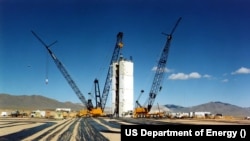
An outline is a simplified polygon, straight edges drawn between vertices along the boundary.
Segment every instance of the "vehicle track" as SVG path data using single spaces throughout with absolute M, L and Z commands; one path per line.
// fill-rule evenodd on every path
M 22 125 L 33 124 L 38 123 L 36 122 L 30 121 L 27 121 L 23 122 L 10 122 L 3 124 L 0 125 L 0 128 L 4 128 L 18 126 Z
M 115 121 L 109 121 L 105 120 L 102 118 L 95 118 L 98 120 L 102 123 L 111 127 L 114 128 L 120 129 L 121 125 L 119 122 Z
M 110 133 L 120 133 L 120 124 L 117 123 L 117 124 L 110 123 L 102 119 L 98 118 L 92 118 L 90 122 L 89 123 L 99 131 L 101 132 Z
M 63 133 L 59 135 L 58 140 L 61 141 L 70 141 L 74 132 L 74 129 L 79 127 L 76 125 L 80 120 L 81 119 L 77 119 L 75 120 L 74 121 L 69 127 L 69 128 L 66 129 Z
M 72 122 L 71 120 L 67 120 L 67 121 L 60 124 L 58 124 L 54 126 L 50 129 L 45 132 L 39 136 L 31 140 L 38 140 L 51 141 L 54 136 L 56 136 L 56 134 L 58 134 L 61 130 Z
M 31 135 L 36 133 L 40 131 L 53 125 L 55 123 L 49 122 L 47 122 L 43 124 L 38 126 L 26 129 L 21 130 L 21 131 L 6 135 L 1 136 L 0 139 L 0 140 L 7 141 L 13 141 L 22 140 L 30 136 Z
M 99 131 L 90 124 L 91 120 L 91 118 L 81 118 L 80 124 L 78 130 L 78 135 L 76 139 L 78 141 L 108 141 L 108 139 L 101 134 L 100 131 Z

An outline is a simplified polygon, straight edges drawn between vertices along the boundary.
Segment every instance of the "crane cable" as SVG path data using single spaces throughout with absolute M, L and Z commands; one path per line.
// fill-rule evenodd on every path
M 46 53 L 46 60 L 45 73 L 45 82 L 47 86 L 48 83 L 48 79 L 49 65 L 49 54 Z

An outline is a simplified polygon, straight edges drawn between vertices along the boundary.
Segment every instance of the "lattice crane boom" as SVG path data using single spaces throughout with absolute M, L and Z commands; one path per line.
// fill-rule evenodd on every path
M 117 35 L 117 38 L 114 50 L 112 56 L 109 67 L 108 72 L 105 83 L 102 95 L 101 102 L 101 107 L 103 112 L 107 101 L 107 100 L 111 85 L 112 79 L 112 65 L 113 63 L 118 61 L 119 57 L 120 51 L 123 46 L 122 37 L 123 39 L 123 32 L 119 32 Z
M 43 44 L 50 55 L 54 61 L 57 67 L 65 78 L 75 93 L 87 109 L 89 109 L 89 110 L 93 108 L 94 107 L 89 106 L 89 105 L 84 96 L 78 87 L 69 74 L 62 63 L 60 61 L 55 55 L 49 48 L 51 46 L 56 43 L 57 42 L 55 42 L 50 45 L 49 46 L 44 43 L 46 42 L 43 42 L 39 36 L 33 31 L 31 31 L 34 36 Z
M 158 63 L 154 77 L 153 81 L 149 95 L 148 103 L 148 107 L 147 108 L 148 112 L 150 111 L 153 105 L 155 99 L 158 93 L 162 88 L 162 84 L 165 72 L 168 56 L 170 46 L 172 38 L 172 34 L 173 34 L 181 19 L 181 16 L 177 21 L 175 25 L 170 34 L 166 34 L 167 36 L 167 40 L 165 45 L 161 54 L 161 56 L 158 62 Z

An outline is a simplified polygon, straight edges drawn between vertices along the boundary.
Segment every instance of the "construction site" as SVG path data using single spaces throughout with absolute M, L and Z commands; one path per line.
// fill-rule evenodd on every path
M 166 38 L 166 42 L 162 50 L 160 50 L 160 56 L 158 59 L 157 64 L 154 71 L 154 75 L 150 90 L 147 94 L 147 98 L 143 106 L 141 103 L 140 98 L 144 91 L 145 90 L 141 90 L 139 97 L 135 100 L 134 87 L 134 64 L 131 56 L 129 59 L 128 59 L 122 55 L 122 51 L 124 47 L 123 38 L 123 32 L 118 32 L 116 38 L 115 44 L 106 74 L 106 77 L 102 92 L 99 85 L 99 79 L 97 78 L 93 80 L 94 84 L 94 97 L 86 100 L 86 95 L 83 94 L 63 64 L 51 49 L 52 46 L 58 42 L 56 41 L 50 44 L 45 43 L 34 31 L 30 31 L 34 36 L 45 48 L 48 54 L 54 62 L 56 66 L 82 104 L 85 108 L 70 114 L 69 115 L 70 111 L 59 111 L 54 108 L 43 112 L 43 114 L 39 111 L 34 112 L 34 110 L 40 110 L 38 109 L 33 109 L 33 111 L 24 112 L 21 115 L 20 111 L 11 111 L 7 114 L 6 111 L 2 111 L 2 116 L 5 115 L 9 115 L 12 117 L 26 116 L 33 117 L 43 115 L 42 117 L 89 117 L 108 117 L 117 118 L 121 117 L 138 118 L 182 118 L 186 117 L 191 118 L 195 117 L 210 118 L 216 118 L 222 116 L 218 116 L 218 113 L 211 113 L 208 111 L 204 111 L 184 113 L 171 113 L 155 103 L 158 94 L 161 90 L 163 86 L 163 81 L 166 73 L 166 69 L 168 60 L 169 52 L 174 33 L 182 19 L 180 16 L 169 33 L 162 33 Z M 107 107 L 107 103 L 108 97 L 111 97 L 111 107 Z M 45 83 L 48 84 L 48 79 L 46 76 Z
M 124 117 L 124 116 L 136 118 L 164 117 L 165 116 L 163 112 L 151 112 L 155 100 L 160 90 L 161 92 L 166 67 L 168 58 L 169 50 L 173 35 L 181 19 L 181 16 L 175 24 L 172 30 L 169 34 L 163 33 L 166 36 L 167 40 L 159 58 L 158 63 L 156 67 L 155 73 L 151 87 L 150 92 L 148 92 L 148 100 L 146 101 L 147 105 L 141 105 L 139 101 L 140 96 L 135 102 L 134 99 L 134 83 L 133 68 L 134 64 L 132 59 L 127 59 L 122 55 L 121 51 L 123 48 L 123 32 L 118 32 L 116 39 L 115 47 L 113 51 L 108 70 L 105 82 L 102 93 L 101 92 L 99 84 L 99 80 L 96 78 L 94 81 L 95 92 L 94 97 L 96 99 L 86 99 L 84 95 L 80 90 L 77 85 L 71 77 L 71 76 L 61 62 L 52 51 L 50 47 L 54 45 L 57 41 L 54 42 L 49 45 L 44 42 L 34 31 L 31 31 L 33 35 L 37 38 L 46 49 L 53 60 L 55 64 L 77 96 L 82 103 L 86 108 L 79 111 L 77 116 L 82 117 L 92 117 L 105 116 L 107 115 L 104 111 L 107 104 L 108 97 L 111 92 L 112 100 L 111 113 L 109 113 L 109 116 L 116 117 Z M 46 79 L 46 83 L 49 81 Z M 133 104 L 136 103 L 136 105 Z
M 123 32 L 117 33 L 115 45 L 109 64 L 109 68 L 106 77 L 102 91 L 101 91 L 98 77 L 94 81 L 94 99 L 86 99 L 86 95 L 83 94 L 63 64 L 51 49 L 50 47 L 54 45 L 56 41 L 50 44 L 44 42 L 35 31 L 30 31 L 34 36 L 45 48 L 58 69 L 85 108 L 78 111 L 72 111 L 66 107 L 64 108 L 55 107 L 55 109 L 45 110 L 19 111 L 10 111 L 6 112 L 2 111 L 0 122 L 0 140 L 74 140 L 120 140 L 120 124 L 130 125 L 149 124 L 155 125 L 164 124 L 173 124 L 177 125 L 188 124 L 197 124 L 201 125 L 208 124 L 216 124 L 220 125 L 225 124 L 242 125 L 250 125 L 250 120 L 237 119 L 232 117 L 214 113 L 207 112 L 173 113 L 166 111 L 155 102 L 158 94 L 161 90 L 163 86 L 163 82 L 167 65 L 169 52 L 174 33 L 178 26 L 182 18 L 180 17 L 176 22 L 169 34 L 163 33 L 166 37 L 166 42 L 163 48 L 160 52 L 161 56 L 158 60 L 150 90 L 147 94 L 146 106 L 141 104 L 140 98 L 144 90 L 142 90 L 138 98 L 134 98 L 134 64 L 132 58 L 127 58 L 123 56 L 121 52 L 124 47 L 123 38 Z M 108 97 L 111 97 L 111 105 L 110 109 L 107 109 L 107 103 Z M 48 81 L 46 78 L 46 84 Z

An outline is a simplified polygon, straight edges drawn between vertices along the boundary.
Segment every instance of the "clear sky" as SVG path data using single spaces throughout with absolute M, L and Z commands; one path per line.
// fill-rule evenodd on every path
M 86 98 L 90 98 L 89 92 L 94 92 L 94 79 L 98 77 L 102 93 L 108 68 L 116 41 L 117 32 L 124 32 L 123 40 L 124 46 L 121 52 L 125 58 L 133 57 L 134 67 L 134 99 L 137 99 L 142 89 L 145 91 L 139 100 L 142 105 L 147 98 L 152 84 L 154 73 L 153 69 L 166 42 L 166 36 L 160 33 L 169 33 L 180 16 L 182 19 L 174 33 L 169 53 L 167 65 L 168 71 L 165 76 L 162 90 L 157 96 L 154 104 L 173 104 L 183 106 L 194 106 L 213 101 L 219 101 L 243 107 L 250 107 L 250 17 L 249 0 L 147 0 L 34 0 L 0 0 L 0 93 L 6 93 L 16 95 L 40 95 L 55 99 L 62 102 L 68 101 L 80 103 L 78 98 L 58 69 L 42 44 L 32 35 L 31 30 L 35 31 L 47 44 L 59 41 L 50 48 L 64 65 Z M 45 80 L 48 76 L 49 81 L 46 86 Z

